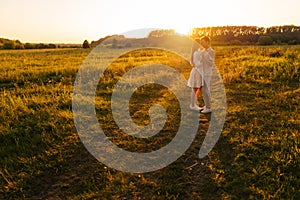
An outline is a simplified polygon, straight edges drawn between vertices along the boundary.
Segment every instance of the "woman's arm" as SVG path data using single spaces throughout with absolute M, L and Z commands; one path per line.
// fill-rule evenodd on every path
M 197 51 L 195 51 L 193 55 L 193 62 L 194 66 L 200 66 L 201 64 L 201 57 L 199 52 Z

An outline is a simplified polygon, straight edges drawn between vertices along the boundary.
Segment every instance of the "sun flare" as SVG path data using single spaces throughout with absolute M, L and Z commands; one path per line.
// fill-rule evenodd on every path
M 182 26 L 178 27 L 176 27 L 174 28 L 176 33 L 180 34 L 181 35 L 189 35 L 191 33 L 192 27 Z

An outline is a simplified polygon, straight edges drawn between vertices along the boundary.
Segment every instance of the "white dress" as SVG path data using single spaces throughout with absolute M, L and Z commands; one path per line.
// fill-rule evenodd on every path
M 188 87 L 195 88 L 199 88 L 204 85 L 203 78 L 203 72 L 202 55 L 198 52 L 200 51 L 195 51 L 193 54 L 193 60 L 194 66 L 191 71 L 190 74 L 187 84 Z

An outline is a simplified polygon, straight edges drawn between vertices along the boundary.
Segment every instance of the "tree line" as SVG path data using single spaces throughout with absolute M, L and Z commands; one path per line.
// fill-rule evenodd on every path
M 203 35 L 207 35 L 211 37 L 211 38 L 215 43 L 224 44 L 236 45 L 241 44 L 247 44 L 251 45 L 256 44 L 263 45 L 267 45 L 278 44 L 276 45 L 286 44 L 293 45 L 300 44 L 300 26 L 288 25 L 282 26 L 273 26 L 268 28 L 253 26 L 224 26 L 214 27 L 194 28 L 191 32 L 191 37 L 194 38 L 199 37 Z
M 206 35 L 211 37 L 213 45 L 296 45 L 300 44 L 300 26 L 288 25 L 282 26 L 275 26 L 267 28 L 255 26 L 227 26 L 207 27 L 195 28 L 190 31 L 189 37 L 193 39 Z M 81 46 L 84 48 L 93 48 L 98 45 L 101 44 L 108 47 L 113 48 L 140 47 L 151 45 L 157 43 L 161 43 L 169 41 L 169 43 L 180 42 L 181 35 L 177 33 L 174 29 L 158 29 L 150 32 L 147 37 L 143 38 L 127 38 L 123 35 L 113 35 L 107 36 L 96 41 L 89 43 L 86 39 Z M 172 39 L 172 41 L 168 40 Z
M 43 43 L 23 43 L 18 40 L 11 40 L 3 38 L 0 38 L 0 49 L 46 49 L 65 48 L 77 48 L 82 46 L 80 45 L 75 45 L 77 44 L 72 45 L 68 44 L 55 44 L 51 43 L 47 44 Z
M 266 28 L 262 27 L 254 26 L 225 26 L 209 27 L 193 28 L 191 31 L 189 36 L 192 38 L 200 37 L 205 35 L 210 36 L 214 44 L 221 45 L 271 45 L 275 44 L 277 45 L 286 44 L 293 45 L 300 44 L 300 26 L 288 25 L 282 26 L 274 26 Z M 174 35 L 176 35 L 175 29 L 168 29 L 166 30 L 162 29 L 160 30 L 154 30 L 149 33 L 148 38 L 156 38 Z

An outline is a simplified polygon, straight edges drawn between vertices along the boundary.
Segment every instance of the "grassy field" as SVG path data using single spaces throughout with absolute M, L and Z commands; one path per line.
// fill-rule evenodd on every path
M 108 167 L 97 161 L 84 147 L 77 134 L 72 115 L 72 96 L 73 86 L 77 71 L 90 51 L 81 49 L 29 50 L 0 51 L 0 199 L 300 199 L 300 116 L 299 111 L 300 89 L 300 46 L 274 46 L 272 47 L 214 47 L 217 56 L 216 62 L 225 85 L 227 100 L 227 114 L 222 135 L 213 150 L 203 159 L 198 159 L 198 152 L 209 125 L 208 117 L 199 113 L 199 131 L 192 145 L 183 156 L 170 165 L 157 171 L 143 174 L 134 174 L 121 172 Z M 110 107 L 110 97 L 113 85 L 128 70 L 136 66 L 157 61 L 180 70 L 187 79 L 190 69 L 189 64 L 176 55 L 159 51 L 147 50 L 125 55 L 114 62 L 107 73 L 106 88 L 97 87 L 96 110 L 101 125 L 107 134 L 116 145 L 130 151 L 140 151 L 157 149 L 167 144 L 179 128 L 173 125 L 178 122 L 178 103 L 175 96 L 165 88 L 152 84 L 139 88 L 131 98 L 130 113 L 135 122 L 146 126 L 149 122 L 148 108 L 155 102 L 163 105 L 168 113 L 168 119 L 162 133 L 152 139 L 146 140 L 137 140 L 122 134 L 113 120 Z M 118 50 L 108 50 L 102 53 L 104 58 L 113 56 Z

